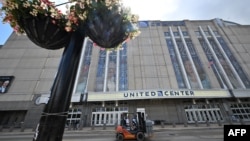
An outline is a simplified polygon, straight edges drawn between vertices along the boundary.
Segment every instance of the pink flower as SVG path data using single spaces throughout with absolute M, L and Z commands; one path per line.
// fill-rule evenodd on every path
M 48 0 L 42 0 L 40 1 L 46 4 L 51 5 L 53 5 L 51 4 L 53 3 Z
M 65 27 L 65 30 L 68 32 L 72 31 L 72 28 L 70 27 Z
M 106 48 L 100 47 L 100 50 L 104 51 L 105 49 Z
M 130 40 L 129 36 L 125 41 L 125 42 L 129 42 Z
M 51 23 L 56 24 L 56 21 L 54 20 L 51 21 L 53 22 Z

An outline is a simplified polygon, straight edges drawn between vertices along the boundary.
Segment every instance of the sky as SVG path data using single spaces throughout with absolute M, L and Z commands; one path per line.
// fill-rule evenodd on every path
M 122 0 L 122 1 L 126 7 L 130 7 L 133 14 L 139 15 L 139 20 L 143 21 L 144 20 L 159 20 L 164 21 L 199 20 L 210 20 L 215 18 L 219 18 L 228 21 L 230 21 L 244 25 L 250 25 L 250 0 Z M 4 24 L 1 21 L 0 23 L 0 45 L 3 45 L 9 37 L 13 31 L 9 24 Z M 69 0 L 50 0 L 60 4 Z M 66 7 L 61 5 L 60 9 L 64 9 Z M 2 20 L 0 17 L 0 21 Z

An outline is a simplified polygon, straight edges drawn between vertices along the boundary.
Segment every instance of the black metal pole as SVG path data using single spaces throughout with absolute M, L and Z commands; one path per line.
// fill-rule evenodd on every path
M 50 99 L 46 105 L 42 114 L 34 136 L 33 141 L 62 141 L 64 130 L 70 103 L 73 89 L 77 70 L 80 58 L 84 37 L 84 35 L 78 31 L 72 33 L 70 42 L 67 47 L 65 47 L 55 80 L 53 85 L 51 91 Z

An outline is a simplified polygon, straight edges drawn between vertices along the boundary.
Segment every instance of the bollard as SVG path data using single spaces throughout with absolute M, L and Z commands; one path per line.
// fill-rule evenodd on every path
M 14 126 L 10 126 L 9 132 L 12 132 L 14 128 Z
M 218 126 L 222 126 L 221 121 L 219 120 L 217 120 Z
M 36 131 L 36 126 L 32 128 L 33 133 L 35 131 Z
M 116 131 L 116 128 L 118 125 L 116 121 L 114 126 L 115 128 Z
M 245 125 L 244 120 L 240 118 L 240 121 L 241 125 Z
M 210 125 L 209 120 L 207 120 L 206 123 L 209 128 Z
M 147 121 L 146 124 L 146 133 L 147 133 L 149 137 L 151 137 L 153 132 L 153 125 L 152 121 Z
M 80 125 L 79 130 L 83 130 L 83 126 L 81 126 Z
M 91 129 L 92 130 L 96 129 L 95 128 L 94 124 L 92 124 Z
M 172 125 L 174 129 L 176 126 L 175 122 L 174 121 Z
M 161 121 L 161 128 L 164 128 L 164 123 L 165 122 Z
M 20 132 L 24 132 L 25 128 L 23 127 L 21 127 Z
M 25 129 L 24 124 L 25 123 L 21 123 L 21 127 L 20 131 L 23 132 L 24 132 Z
M 83 130 L 83 120 L 81 120 L 79 124 L 79 130 Z
M 229 124 L 232 125 L 233 125 L 232 119 L 229 119 Z
M 106 130 L 106 123 L 104 123 L 103 126 L 103 130 Z
M 3 126 L 1 124 L 0 128 L 0 132 L 2 132 Z
M 188 127 L 188 126 L 187 122 L 184 122 L 184 127 Z
M 71 128 L 71 124 L 69 124 L 68 129 L 70 132 Z
M 195 120 L 195 126 L 198 127 L 198 122 L 199 121 Z

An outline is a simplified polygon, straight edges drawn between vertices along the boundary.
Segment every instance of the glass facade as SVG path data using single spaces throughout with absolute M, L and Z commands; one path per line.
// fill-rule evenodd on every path
M 123 46 L 123 50 L 118 51 L 120 52 L 119 55 L 119 91 L 129 90 L 128 89 L 128 82 L 127 69 L 128 71 L 127 66 L 128 68 L 127 59 L 127 44 L 124 44 Z
M 82 54 L 84 54 L 82 60 L 82 64 L 80 64 L 80 69 L 79 76 L 77 82 L 76 93 L 78 93 L 82 94 L 88 91 L 86 89 L 87 87 L 88 77 L 90 69 L 90 66 L 92 54 L 92 49 L 93 45 L 92 42 L 88 41 L 86 46 L 85 48 L 85 52 Z
M 188 88 L 187 82 L 188 81 L 192 89 L 207 89 L 211 88 L 209 79 L 208 79 L 207 75 L 204 70 L 203 66 L 195 49 L 191 40 L 192 39 L 186 38 L 184 39 L 184 43 L 183 42 L 180 38 L 179 32 L 173 32 L 175 39 L 170 39 L 170 33 L 165 31 L 164 35 L 166 36 L 166 40 L 171 60 L 174 70 L 178 84 L 179 89 L 180 88 Z M 177 53 L 178 52 L 179 52 L 181 59 L 181 60 L 178 60 Z M 184 69 L 182 71 L 180 61 L 184 64 L 183 65 Z M 177 48 L 175 49 L 174 45 L 173 40 L 176 42 Z M 185 33 L 185 37 L 189 35 L 185 31 L 181 33 Z M 186 74 L 187 78 L 185 78 L 184 74 Z M 187 46 L 187 50 L 184 45 L 184 44 Z M 200 80 L 200 82 L 202 86 L 200 86 L 199 82 Z M 189 53 L 190 57 L 187 57 Z M 192 63 L 193 64 L 195 65 L 193 67 Z M 196 73 L 198 74 L 196 76 L 195 72 Z M 188 79 L 186 82 L 185 79 Z
M 116 91 L 116 84 L 117 68 L 117 51 L 113 51 L 113 52 L 108 53 L 108 63 L 107 65 L 109 66 L 105 66 L 108 68 L 106 83 L 106 90 L 104 91 Z
M 103 50 L 100 50 L 99 52 L 99 56 L 97 69 L 96 80 L 95 91 L 99 92 L 103 91 L 104 84 L 105 68 L 106 56 L 107 52 Z
M 199 78 L 202 84 L 203 88 L 210 88 L 210 83 L 208 78 L 202 66 L 203 66 L 190 39 L 186 39 L 185 41 L 188 47 L 188 51 L 190 52 L 192 59 L 190 61 L 187 55 L 186 51 L 182 42 L 180 41 L 182 40 L 176 40 L 178 47 L 179 50 L 181 54 L 182 59 L 184 66 L 189 82 L 191 86 L 191 88 L 195 89 L 199 89 L 200 87 L 198 81 Z M 196 77 L 194 71 L 195 68 L 197 72 L 199 76 L 200 77 Z M 192 61 L 193 61 L 194 65 L 195 65 L 193 69 L 191 62 Z
M 118 91 L 126 90 L 128 89 L 127 72 L 127 45 L 125 44 L 123 44 L 123 49 L 121 50 L 109 52 L 111 51 L 108 51 L 100 50 L 99 54 L 99 58 L 97 70 L 96 81 L 96 89 L 94 89 L 98 92 Z
M 225 84 L 225 79 L 223 79 L 222 75 L 218 70 L 218 66 L 216 66 L 215 62 L 214 64 L 214 59 L 211 52 L 208 47 L 204 40 L 203 39 L 199 39 L 199 41 L 206 55 L 208 60 L 209 60 L 209 69 L 210 67 L 213 71 L 219 83 L 221 88 L 225 88 L 226 82 Z
M 249 88 L 250 86 L 249 87 L 250 82 L 249 79 L 236 59 L 222 37 L 217 37 L 216 40 L 218 41 L 219 45 L 216 42 L 214 38 L 207 38 L 209 45 L 206 42 L 204 38 L 203 40 L 204 36 L 203 38 L 199 38 L 199 41 L 205 53 L 207 58 L 210 62 L 210 66 L 213 70 L 213 71 L 216 76 L 221 88 L 230 88 L 229 84 L 231 84 L 233 88 L 233 89 L 244 88 L 244 87 Z M 212 51 L 210 51 L 209 44 L 212 47 Z M 227 57 L 231 61 L 229 62 L 227 61 Z M 217 32 L 216 31 L 216 36 L 219 36 Z M 214 56 L 212 52 L 216 52 Z M 216 59 L 217 57 L 218 61 L 216 63 Z M 222 67 L 221 69 L 219 66 L 220 64 Z M 242 81 L 243 85 L 239 82 Z M 224 70 L 225 74 L 222 74 Z M 228 77 L 228 81 L 226 78 L 224 77 Z M 236 77 L 240 76 L 239 77 L 239 78 Z
M 175 52 L 174 45 L 171 39 L 166 39 L 167 44 L 171 60 L 174 70 L 178 84 L 178 87 L 181 88 L 186 88 L 186 84 L 185 84 L 183 75 L 182 75 L 179 63 Z
M 246 88 L 250 88 L 250 83 L 249 79 L 246 74 L 243 70 L 239 63 L 235 58 L 233 54 L 225 42 L 222 37 L 218 37 L 217 39 L 225 52 L 227 56 L 231 62 L 231 63 L 238 74 L 240 78 L 243 82 Z

